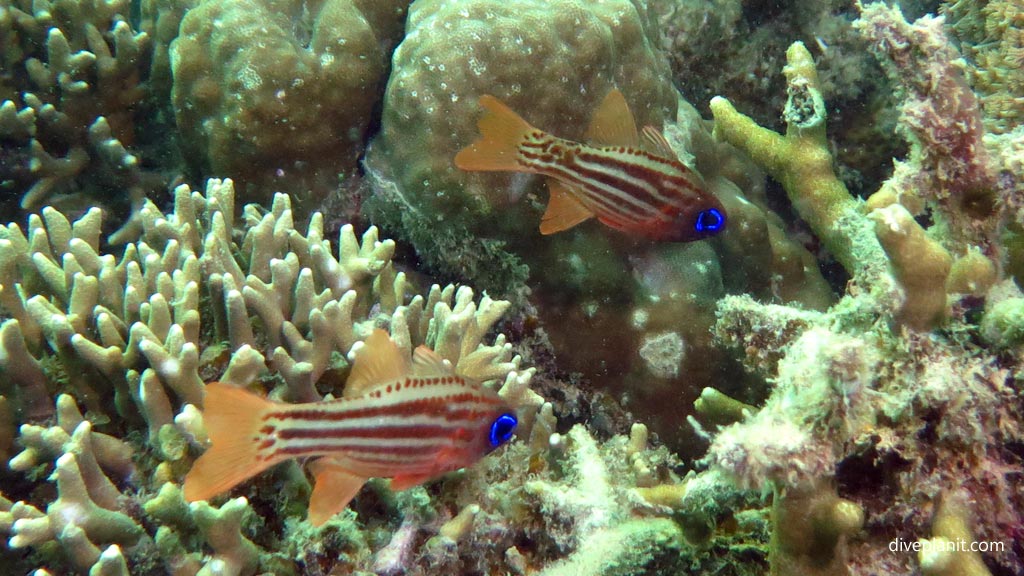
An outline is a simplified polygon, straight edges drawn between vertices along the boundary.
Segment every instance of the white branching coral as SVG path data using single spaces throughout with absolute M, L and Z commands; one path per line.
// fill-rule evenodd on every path
M 115 256 L 101 247 L 101 211 L 93 208 L 73 222 L 51 207 L 30 218 L 26 234 L 16 223 L 0 227 L 0 308 L 9 318 L 0 325 L 0 398 L 16 415 L 7 428 L 22 422 L 20 440 L 24 450 L 10 461 L 15 471 L 54 466 L 59 497 L 44 510 L 24 502 L 12 504 L 2 516 L 13 546 L 38 546 L 57 540 L 82 571 L 99 564 L 109 545 L 131 546 L 144 531 L 125 510 L 125 499 L 116 486 L 149 480 L 154 495 L 188 468 L 189 446 L 203 443 L 204 435 L 200 412 L 205 382 L 215 378 L 245 387 L 258 380 L 273 388 L 270 394 L 291 401 L 317 401 L 325 394 L 340 394 L 340 379 L 323 375 L 345 369 L 354 349 L 377 327 L 389 327 L 392 338 L 408 353 L 422 343 L 434 349 L 460 373 L 494 388 L 523 411 L 525 425 L 544 401 L 528 388 L 534 369 L 524 369 L 503 335 L 489 342 L 486 336 L 510 305 L 485 296 L 478 301 L 469 287 L 433 286 L 425 295 L 412 295 L 405 275 L 390 261 L 396 246 L 371 227 L 358 239 L 352 226 L 343 226 L 335 243 L 325 238 L 323 215 L 314 213 L 304 233 L 297 231 L 289 197 L 278 194 L 269 210 L 249 204 L 236 224 L 232 181 L 210 180 L 204 194 L 182 186 L 175 191 L 173 212 L 166 214 L 149 201 L 137 212 L 142 234 Z M 165 466 L 149 479 L 130 477 L 131 446 L 103 433 L 104 427 L 119 436 L 133 429 L 148 430 L 148 445 Z M 219 554 L 210 562 L 233 562 L 236 555 L 222 553 L 197 517 L 187 529 L 202 532 Z M 229 502 L 234 526 L 249 505 L 243 500 Z M 97 527 L 96 517 L 124 524 L 113 533 Z M 255 552 L 247 552 L 236 567 L 249 574 Z M 57 413 L 57 425 L 48 428 L 34 424 Z M 157 546 L 183 551 L 164 537 Z M 51 390 L 65 391 L 54 405 Z M 87 410 L 88 420 L 77 407 L 76 401 Z

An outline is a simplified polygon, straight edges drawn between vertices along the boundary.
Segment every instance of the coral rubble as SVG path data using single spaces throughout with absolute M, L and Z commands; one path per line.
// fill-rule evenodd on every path
M 717 133 L 744 150 L 780 180 L 795 207 L 853 277 L 845 297 L 821 315 L 760 304 L 745 296 L 721 299 L 716 335 L 744 351 L 749 366 L 772 381 L 772 394 L 757 411 L 713 434 L 707 464 L 728 474 L 738 486 L 775 492 L 775 509 L 827 482 L 838 485 L 839 494 L 865 510 L 866 534 L 844 529 L 845 538 L 833 542 L 829 562 L 794 563 L 783 557 L 782 526 L 774 526 L 771 566 L 777 574 L 836 574 L 908 571 L 916 560 L 909 555 L 893 558 L 880 534 L 928 535 L 930 526 L 945 539 L 950 521 L 939 505 L 943 494 L 966 493 L 957 503 L 958 534 L 966 534 L 974 523 L 974 539 L 1003 543 L 986 561 L 1010 573 L 1020 573 L 1022 551 L 1015 547 L 1024 496 L 1013 479 L 1022 464 L 1011 447 L 1021 442 L 1020 357 L 978 346 L 981 329 L 1002 320 L 974 321 L 965 313 L 971 297 L 1013 302 L 1012 278 L 996 283 L 1003 260 L 1000 207 L 1009 205 L 1020 186 L 1020 173 L 998 182 L 989 177 L 1003 151 L 984 148 L 979 106 L 951 63 L 953 49 L 933 17 L 907 23 L 898 9 L 877 4 L 862 6 L 862 19 L 855 24 L 908 85 L 906 98 L 921 101 L 902 118 L 912 142 L 910 157 L 866 204 L 851 198 L 832 173 L 827 149 L 821 146 L 825 120 L 812 63 L 799 43 L 789 49 L 787 131 L 785 136 L 760 128 L 721 98 L 712 103 Z M 956 573 L 988 573 L 975 556 L 951 559 L 920 558 L 925 573 L 948 573 L 931 567 L 951 563 Z M 915 82 L 918 75 L 938 74 L 951 85 L 943 89 L 932 81 Z M 970 210 L 979 189 L 998 200 L 983 202 L 977 213 Z M 935 224 L 921 225 L 910 214 L 928 209 Z M 812 521 L 798 541 L 824 537 Z M 974 279 L 951 278 L 953 269 Z M 835 565 L 836 554 L 848 558 Z

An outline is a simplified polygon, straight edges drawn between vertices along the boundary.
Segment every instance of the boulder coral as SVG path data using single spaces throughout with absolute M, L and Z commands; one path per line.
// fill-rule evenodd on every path
M 400 36 L 407 1 L 331 0 L 311 6 L 301 1 L 234 0 L 201 3 L 183 18 L 178 37 L 169 47 L 174 86 L 170 95 L 187 157 L 197 174 L 233 174 L 243 198 L 266 202 L 275 191 L 286 191 L 308 208 L 317 206 L 338 184 L 340 174 L 352 173 L 362 152 L 366 133 L 389 67 L 390 50 Z
M 374 202 L 391 204 L 373 212 L 390 226 L 412 240 L 427 260 L 447 271 L 464 270 L 491 289 L 502 289 L 524 279 L 516 264 L 493 256 L 489 262 L 472 265 L 473 253 L 494 254 L 507 243 L 516 244 L 516 237 L 535 230 L 540 211 L 532 197 L 539 183 L 503 174 L 458 172 L 451 161 L 456 152 L 476 137 L 477 99 L 485 93 L 499 98 L 537 126 L 562 137 L 580 139 L 597 104 L 616 85 L 623 91 L 641 125 L 660 125 L 675 114 L 675 96 L 667 79 L 667 62 L 652 44 L 651 25 L 643 0 L 618 0 L 598 3 L 570 0 L 553 2 L 473 0 L 467 2 L 417 1 L 410 10 L 406 35 L 395 52 L 384 103 L 381 131 L 368 154 L 367 165 L 395 186 L 381 187 Z M 463 259 L 460 245 L 469 246 Z M 509 201 L 524 195 L 523 202 Z

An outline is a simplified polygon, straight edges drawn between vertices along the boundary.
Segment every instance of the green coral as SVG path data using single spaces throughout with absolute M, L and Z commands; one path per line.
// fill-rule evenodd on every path
M 148 33 L 128 21 L 130 7 L 127 1 L 62 0 L 38 2 L 3 0 L 0 4 L 0 35 L 3 39 L 0 64 L 0 191 L 20 198 L 20 209 L 34 210 L 48 204 L 59 204 L 73 211 L 97 204 L 116 210 L 139 209 L 145 197 L 164 188 L 168 178 L 156 169 L 172 166 L 177 158 L 173 139 L 152 140 L 148 135 L 165 127 L 158 117 L 165 108 L 158 88 L 150 84 L 150 58 L 153 47 Z M 5 201 L 0 209 L 3 220 L 16 217 L 18 203 Z M 133 223 L 123 234 L 137 229 Z
M 789 97 L 784 115 L 787 122 L 786 134 L 782 135 L 760 127 L 751 119 L 738 113 L 729 101 L 719 96 L 711 100 L 711 110 L 715 116 L 715 134 L 747 153 L 784 187 L 795 209 L 806 220 L 834 257 L 852 274 L 872 273 L 871 269 L 885 259 L 878 244 L 861 239 L 872 235 L 861 233 L 868 225 L 860 213 L 859 205 L 834 172 L 826 132 L 826 110 L 813 60 L 804 45 L 798 42 L 793 44 L 787 52 L 788 63 L 784 71 L 789 81 Z
M 178 37 L 169 48 L 174 79 L 172 96 L 177 122 L 190 160 L 200 174 L 231 174 L 237 179 L 240 191 L 252 200 L 268 200 L 275 191 L 285 190 L 306 206 L 316 206 L 336 185 L 338 174 L 354 171 L 387 70 L 390 49 L 400 31 L 407 1 L 330 0 L 313 6 L 293 0 L 203 2 L 184 17 Z

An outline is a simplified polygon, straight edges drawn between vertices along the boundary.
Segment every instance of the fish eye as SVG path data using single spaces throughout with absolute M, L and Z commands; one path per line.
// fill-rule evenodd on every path
M 510 439 L 517 425 L 517 419 L 515 415 L 510 413 L 505 413 L 496 418 L 492 423 L 490 428 L 489 437 L 490 444 L 492 448 L 496 448 Z
M 694 226 L 696 232 L 703 233 L 714 233 L 719 231 L 723 228 L 725 221 L 724 215 L 717 209 L 711 208 L 702 211 L 698 214 Z

